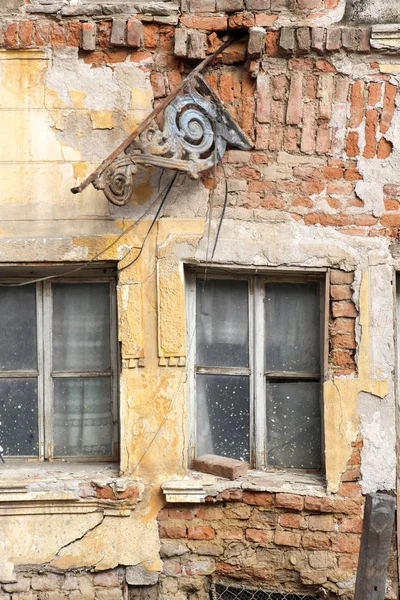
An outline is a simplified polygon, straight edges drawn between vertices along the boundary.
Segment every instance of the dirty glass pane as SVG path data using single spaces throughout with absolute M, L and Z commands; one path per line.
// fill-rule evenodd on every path
M 300 371 L 314 373 L 319 373 L 320 369 L 320 300 L 319 285 L 315 283 L 267 283 L 266 288 L 266 332 L 265 336 L 266 344 L 265 351 L 267 371 Z
M 312 468 L 316 469 L 321 467 L 321 425 L 320 402 L 320 383 L 316 382 L 267 383 L 267 455 L 268 465 L 291 468 Z
M 0 370 L 14 371 L 19 370 L 37 370 L 37 341 L 36 318 L 36 286 L 33 284 L 20 287 L 0 287 Z
M 212 454 L 248 461 L 250 456 L 249 445 L 249 378 L 244 376 L 206 375 L 197 375 L 197 455 Z
M 3 448 L 4 452 L 4 456 L 38 456 L 38 387 L 36 378 L 0 378 L 0 444 Z
M 104 377 L 100 378 L 62 378 L 54 380 L 54 456 L 112 456 L 112 427 L 113 423 L 111 405 L 111 378 Z
M 52 285 L 53 295 L 53 369 L 59 371 L 85 371 L 95 370 L 102 371 L 110 368 L 110 295 L 109 283 L 58 283 Z
M 197 312 L 196 318 L 197 354 L 196 362 L 198 366 L 215 366 L 248 367 L 249 361 L 249 319 L 248 296 L 248 281 L 218 280 L 212 279 L 208 280 L 198 279 L 196 292 Z

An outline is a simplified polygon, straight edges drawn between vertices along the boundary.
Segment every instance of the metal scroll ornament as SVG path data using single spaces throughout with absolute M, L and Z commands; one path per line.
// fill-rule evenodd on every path
M 193 179 L 197 179 L 200 173 L 213 167 L 216 161 L 221 161 L 228 144 L 246 150 L 251 149 L 251 142 L 232 119 L 218 99 L 202 78 L 200 83 L 211 98 L 205 98 L 192 88 L 186 93 L 176 97 L 165 109 L 162 131 L 155 121 L 140 135 L 139 141 L 132 144 L 114 161 L 105 169 L 93 183 L 96 188 L 103 191 L 109 201 L 118 206 L 126 205 L 132 196 L 134 188 L 134 176 L 139 165 L 173 169 L 185 172 Z

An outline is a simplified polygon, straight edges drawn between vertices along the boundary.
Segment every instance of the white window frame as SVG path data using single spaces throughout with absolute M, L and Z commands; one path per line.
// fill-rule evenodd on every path
M 188 395 L 188 426 L 189 464 L 196 456 L 196 442 L 197 436 L 196 425 L 196 373 L 249 375 L 250 403 L 250 466 L 255 469 L 262 470 L 279 468 L 267 465 L 266 396 L 266 375 L 264 361 L 265 335 L 265 311 L 264 303 L 265 284 L 269 282 L 294 282 L 298 283 L 315 282 L 320 284 L 320 345 L 321 359 L 319 379 L 321 388 L 320 395 L 321 421 L 321 471 L 325 467 L 323 382 L 327 377 L 327 361 L 329 350 L 328 330 L 329 332 L 329 278 L 327 269 L 319 269 L 295 271 L 246 271 L 240 271 L 225 269 L 203 269 L 197 268 L 187 268 L 186 275 L 186 309 L 187 343 Z M 206 277 L 210 279 L 248 280 L 249 284 L 249 368 L 196 368 L 196 280 Z M 264 325 L 256 329 L 258 323 Z
M 117 332 L 117 314 L 116 281 L 114 277 L 93 275 L 93 276 L 57 277 L 47 281 L 37 282 L 31 285 L 36 285 L 36 304 L 37 348 L 38 368 L 34 371 L 0 371 L 0 378 L 19 377 L 28 377 L 37 378 L 38 382 L 38 456 L 5 456 L 6 460 L 18 461 L 83 462 L 114 462 L 119 460 L 119 432 L 118 381 L 119 366 Z M 111 370 L 101 372 L 52 372 L 52 296 L 51 285 L 59 283 L 105 283 L 109 283 L 110 295 L 110 348 Z M 54 413 L 53 380 L 59 377 L 106 377 L 111 378 L 111 395 L 113 426 L 113 432 L 111 441 L 113 452 L 108 456 L 65 456 L 54 458 L 54 443 L 53 420 Z M 18 282 L 22 279 L 30 279 L 22 276 L 17 278 L 1 278 L 0 282 L 7 285 Z

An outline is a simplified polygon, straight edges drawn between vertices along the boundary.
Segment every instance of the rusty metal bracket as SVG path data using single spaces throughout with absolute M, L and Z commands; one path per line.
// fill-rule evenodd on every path
M 72 193 L 81 193 L 91 182 L 95 188 L 103 191 L 109 201 L 118 206 L 122 206 L 129 202 L 134 189 L 134 176 L 139 165 L 167 168 L 186 172 L 191 178 L 198 179 L 199 173 L 213 167 L 216 160 L 221 161 L 228 145 L 245 150 L 252 149 L 252 142 L 230 116 L 220 100 L 200 74 L 203 69 L 231 43 L 230 39 L 194 69 L 176 90 L 169 95 L 96 170 L 77 187 L 71 189 Z M 164 109 L 163 128 L 159 128 L 155 118 Z

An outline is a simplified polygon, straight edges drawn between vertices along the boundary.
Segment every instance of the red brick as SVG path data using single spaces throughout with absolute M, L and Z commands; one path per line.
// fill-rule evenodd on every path
M 336 552 L 347 553 L 355 553 L 359 552 L 360 546 L 360 537 L 356 535 L 346 534 L 340 534 L 332 537 L 332 551 Z
M 333 317 L 357 317 L 357 312 L 355 307 L 352 302 L 344 301 L 332 302 L 332 313 Z
M 162 73 L 156 72 L 155 73 L 151 73 L 150 77 L 150 81 L 152 86 L 154 97 L 155 98 L 160 98 L 166 96 L 166 89 L 165 85 L 164 76 Z
M 303 106 L 302 101 L 303 74 L 301 73 L 293 73 L 291 77 L 289 97 L 287 108 L 286 119 L 287 124 L 292 125 L 297 125 L 301 122 Z
M 348 349 L 356 349 L 356 342 L 355 338 L 354 333 L 338 333 L 340 334 L 333 335 L 331 339 L 332 348 L 337 349 L 345 348 Z
M 273 497 L 272 493 L 264 492 L 253 492 L 245 491 L 243 495 L 243 501 L 247 504 L 255 506 L 262 506 L 269 507 L 273 506 Z
M 376 153 L 376 135 L 378 120 L 378 111 L 371 109 L 366 111 L 366 118 L 365 141 L 365 146 L 363 156 L 366 158 L 374 158 Z
M 353 555 L 348 555 L 340 556 L 339 559 L 339 568 L 345 570 L 354 570 L 356 569 L 358 565 L 358 561 L 359 557 L 357 553 Z
M 300 511 L 304 509 L 304 497 L 302 496 L 284 493 L 276 493 L 276 506 L 278 507 L 287 508 Z
M 385 199 L 384 200 L 384 204 L 385 210 L 390 211 L 395 211 L 399 210 L 400 206 L 400 202 L 399 201 L 394 199 L 387 198 Z
M 351 299 L 352 297 L 352 289 L 350 285 L 332 285 L 330 289 L 330 295 L 332 299 L 337 300 L 342 300 Z
M 158 44 L 159 30 L 159 26 L 155 24 L 146 24 L 143 29 L 143 41 L 145 48 L 152 49 L 157 48 Z
M 96 23 L 97 27 L 97 42 L 99 47 L 104 48 L 109 48 L 110 45 L 111 31 L 112 24 L 111 21 L 100 21 Z
M 65 29 L 64 25 L 66 25 L 62 22 L 54 22 L 52 27 L 51 36 L 51 45 L 54 47 L 61 47 L 65 46 Z
M 268 75 L 264 73 L 260 73 L 257 78 L 257 120 L 261 123 L 270 123 L 271 106 L 270 85 L 270 79 Z
M 351 514 L 360 515 L 360 504 L 354 500 L 349 499 L 347 500 L 336 499 L 334 502 L 334 512 L 338 513 L 347 514 Z
M 79 22 L 75 22 L 73 21 L 68 23 L 68 25 L 66 45 L 70 47 L 80 47 L 82 24 Z
M 316 150 L 317 154 L 325 154 L 329 152 L 331 141 L 331 137 L 330 128 L 326 126 L 318 126 L 317 132 L 316 145 Z
M 271 530 L 251 529 L 246 529 L 245 536 L 248 541 L 256 543 L 260 545 L 267 545 L 272 541 L 273 533 Z
M 282 527 L 286 528 L 299 529 L 307 529 L 306 519 L 300 515 L 296 514 L 288 513 L 284 513 L 279 516 L 279 523 Z
M 188 528 L 188 538 L 195 540 L 209 540 L 214 538 L 215 534 L 213 527 L 203 526 L 192 526 Z
M 336 73 L 336 70 L 334 66 L 329 62 L 321 59 L 316 61 L 315 65 L 318 70 L 325 73 Z
M 139 48 L 142 42 L 144 35 L 144 31 L 143 24 L 139 20 L 133 19 L 135 20 L 128 20 L 127 27 L 127 45 L 135 48 Z
M 378 144 L 377 151 L 377 158 L 380 159 L 387 159 L 390 155 L 393 149 L 393 144 L 389 141 L 382 137 L 379 142 Z
M 165 538 L 176 539 L 185 538 L 187 533 L 186 525 L 174 525 L 166 524 L 160 526 L 159 529 L 160 534 L 160 538 Z
M 382 95 L 382 87 L 381 83 L 375 82 L 371 82 L 368 87 L 368 106 L 374 108 L 380 102 Z
M 208 31 L 225 31 L 227 28 L 227 18 L 223 16 L 218 16 L 206 17 L 193 15 L 189 16 L 186 15 L 181 18 L 181 23 L 185 25 L 186 27 L 194 29 L 198 29 Z
M 24 21 L 20 21 L 19 24 L 18 34 L 21 47 L 28 47 L 32 45 L 33 39 L 33 22 L 28 20 Z
M 346 371 L 346 373 L 342 372 L 341 374 L 348 374 L 355 371 L 355 363 L 354 361 L 353 352 L 348 350 L 334 350 L 331 357 L 333 365 L 335 369 L 339 368 L 340 371 Z
M 279 52 L 279 47 L 278 43 L 279 37 L 279 31 L 267 31 L 266 34 L 266 40 L 265 51 L 267 56 L 273 57 L 278 56 Z
M 361 518 L 345 518 L 340 521 L 339 526 L 339 531 L 343 533 L 352 533 L 361 534 L 363 525 L 363 522 Z
M 348 134 L 346 146 L 346 152 L 347 156 L 352 158 L 358 156 L 359 152 L 359 136 L 358 132 L 352 131 Z
M 362 493 L 360 485 L 355 483 L 343 483 L 340 488 L 340 493 L 342 496 L 349 497 L 361 497 Z
M 17 33 L 17 29 L 18 27 L 17 23 L 9 23 L 6 28 L 4 32 L 4 41 L 6 48 L 14 48 L 18 47 Z
M 332 285 L 342 285 L 349 284 L 353 283 L 354 279 L 354 274 L 351 272 L 347 272 L 337 269 L 332 269 L 330 273 L 330 280 Z
M 302 538 L 302 544 L 305 549 L 318 550 L 325 550 L 330 548 L 330 540 L 327 534 L 321 533 L 305 533 Z
M 182 567 L 180 563 L 174 560 L 164 560 L 163 563 L 163 573 L 168 576 L 171 576 L 180 575 L 182 571 Z
M 385 134 L 388 130 L 391 124 L 393 116 L 395 109 L 395 102 L 397 91 L 397 86 L 393 85 L 389 83 L 386 83 L 383 104 L 383 108 L 381 118 L 381 122 L 380 129 L 381 133 Z
M 229 17 L 228 24 L 230 29 L 247 29 L 255 25 L 255 18 L 253 13 L 247 12 L 241 12 Z
M 303 106 L 303 124 L 301 140 L 301 151 L 308 154 L 311 154 L 315 152 L 316 120 L 315 116 L 316 114 L 316 103 L 309 103 Z
M 51 22 L 47 20 L 39 20 L 34 22 L 34 38 L 36 46 L 45 46 L 49 44 L 50 40 Z
M 350 123 L 350 127 L 354 128 L 358 127 L 361 123 L 363 115 L 364 109 L 364 96 L 363 98 L 364 85 L 363 81 L 359 80 L 353 84 L 351 92 L 351 104 Z
M 296 547 L 300 546 L 301 537 L 300 533 L 277 530 L 274 537 L 274 543 L 277 545 Z

